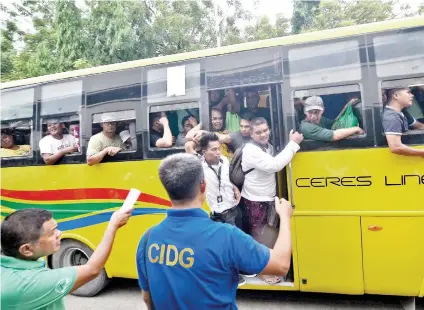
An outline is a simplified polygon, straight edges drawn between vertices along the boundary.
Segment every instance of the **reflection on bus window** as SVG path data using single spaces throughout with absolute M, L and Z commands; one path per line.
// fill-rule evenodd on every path
M 187 103 L 188 104 L 174 105 L 170 110 L 171 106 L 161 106 L 152 107 L 149 116 L 149 121 L 150 129 L 149 131 L 150 147 L 165 148 L 169 148 L 173 146 L 180 147 L 184 147 L 187 134 L 194 128 L 199 126 L 199 112 L 198 103 L 191 104 Z
M 108 113 L 94 114 L 93 117 L 92 131 L 93 135 L 90 139 L 87 149 L 87 161 L 88 165 L 93 165 L 101 162 L 106 155 L 110 156 L 114 156 L 119 152 L 136 150 L 135 114 L 135 110 L 130 110 L 126 111 L 110 112 Z M 125 140 L 125 143 L 122 138 L 122 136 Z
M 2 123 L 1 136 L 1 142 L 0 157 L 3 158 L 10 157 L 31 156 L 31 125 L 31 121 L 18 121 L 20 122 L 6 123 Z
M 294 102 L 297 122 L 300 122 L 300 130 L 306 139 L 324 142 L 338 141 L 352 136 L 364 134 L 363 127 L 363 120 L 361 111 L 361 95 L 359 91 L 355 91 L 355 87 L 349 87 L 345 89 L 326 89 L 310 91 L 301 91 L 295 92 Z

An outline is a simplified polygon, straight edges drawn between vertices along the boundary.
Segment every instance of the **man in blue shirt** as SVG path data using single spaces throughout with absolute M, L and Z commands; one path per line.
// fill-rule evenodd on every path
M 140 286 L 142 290 L 143 298 L 149 309 L 221 309 L 237 309 L 235 299 L 239 278 L 239 270 L 254 274 L 286 275 L 290 267 L 291 249 L 290 219 L 292 212 L 291 205 L 283 199 L 275 198 L 276 208 L 281 220 L 279 235 L 273 250 L 259 243 L 236 227 L 228 224 L 213 222 L 201 208 L 205 200 L 206 185 L 201 161 L 188 154 L 175 154 L 164 159 L 159 168 L 159 176 L 172 202 L 172 208 L 168 210 L 166 219 L 146 233 L 141 239 L 138 247 L 136 259 Z

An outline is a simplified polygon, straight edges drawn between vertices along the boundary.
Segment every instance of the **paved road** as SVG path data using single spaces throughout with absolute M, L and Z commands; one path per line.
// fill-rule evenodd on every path
M 272 310 L 277 309 L 292 310 L 315 309 L 323 310 L 350 309 L 360 310 L 383 309 L 393 310 L 401 309 L 397 298 L 376 296 L 348 296 L 332 295 L 279 292 L 238 290 L 237 303 L 240 310 L 248 310 L 261 309 Z M 145 310 L 146 308 L 142 305 L 141 296 L 136 280 L 115 279 L 98 297 L 86 298 L 72 296 L 68 296 L 65 301 L 67 310 Z M 424 299 L 417 299 L 417 310 L 424 310 Z

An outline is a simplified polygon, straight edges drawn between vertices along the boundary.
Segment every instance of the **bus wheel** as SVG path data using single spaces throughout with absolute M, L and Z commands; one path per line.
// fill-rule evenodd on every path
M 73 240 L 63 240 L 59 251 L 52 255 L 51 264 L 53 269 L 72 266 L 78 266 L 86 264 L 88 260 L 94 252 L 90 248 L 83 244 L 77 241 Z M 106 273 L 104 268 L 99 275 L 94 279 L 82 286 L 71 294 L 78 296 L 90 297 L 95 295 L 99 293 L 108 283 L 110 279 L 108 278 Z

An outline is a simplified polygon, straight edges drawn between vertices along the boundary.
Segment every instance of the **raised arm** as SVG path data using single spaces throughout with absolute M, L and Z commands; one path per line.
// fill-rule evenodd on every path
M 119 210 L 114 212 L 108 225 L 104 235 L 100 243 L 86 264 L 81 266 L 76 267 L 77 269 L 77 277 L 75 282 L 71 290 L 71 292 L 76 290 L 83 285 L 97 277 L 103 269 L 106 262 L 110 254 L 116 233 L 118 229 L 126 224 L 128 220 L 131 215 L 132 210 L 125 212 Z
M 303 135 L 296 132 L 290 132 L 290 141 L 282 151 L 278 155 L 274 157 L 265 152 L 261 151 L 253 152 L 243 152 L 243 161 L 245 161 L 249 167 L 268 172 L 277 172 L 282 170 L 292 159 L 296 153 L 300 149 L 299 145 L 303 139 Z
M 155 146 L 157 147 L 164 148 L 171 147 L 173 142 L 173 140 L 172 133 L 169 126 L 169 122 L 167 118 L 166 117 L 162 117 L 159 121 L 163 126 L 164 131 L 163 136 L 163 137 L 157 140 Z

